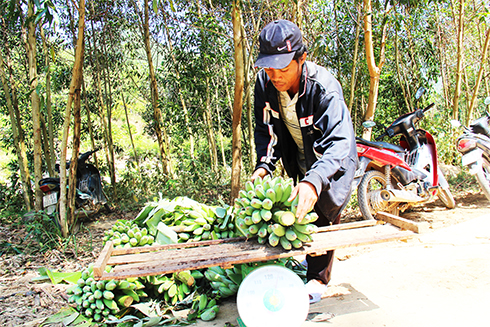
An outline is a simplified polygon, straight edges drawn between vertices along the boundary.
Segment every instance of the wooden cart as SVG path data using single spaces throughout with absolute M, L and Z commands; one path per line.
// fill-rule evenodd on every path
M 374 220 L 346 223 L 320 228 L 318 233 L 312 235 L 313 242 L 304 244 L 303 248 L 287 251 L 279 246 L 259 245 L 256 239 L 247 239 L 243 237 L 205 241 L 129 248 L 116 249 L 110 241 L 105 245 L 93 267 L 95 279 L 125 279 L 129 277 L 136 277 L 165 274 L 186 270 L 192 270 L 216 266 L 229 268 L 236 264 L 271 260 L 309 254 L 314 256 L 324 254 L 330 250 L 405 239 L 425 230 L 426 225 L 418 224 L 390 214 L 378 213 L 377 218 L 380 220 Z M 107 265 L 114 267 L 110 273 L 105 271 Z

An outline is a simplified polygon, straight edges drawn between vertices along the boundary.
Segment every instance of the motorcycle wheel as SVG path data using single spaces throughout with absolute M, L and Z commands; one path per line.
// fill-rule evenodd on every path
M 439 181 L 440 188 L 439 189 L 438 196 L 439 198 L 448 209 L 453 209 L 455 206 L 455 201 L 453 196 L 451 192 L 450 193 L 449 185 L 442 172 L 439 167 L 438 169 Z
M 482 165 L 480 171 L 479 169 L 476 176 L 479 184 L 482 189 L 483 192 L 488 200 L 490 201 L 490 162 L 486 157 L 482 157 Z
M 376 170 L 372 170 L 365 173 L 358 187 L 357 195 L 358 197 L 358 203 L 361 213 L 365 220 L 373 220 L 377 213 L 381 211 L 393 214 L 398 215 L 399 211 L 397 202 L 386 203 L 386 202 L 382 200 L 378 192 L 386 188 L 386 179 L 385 174 Z

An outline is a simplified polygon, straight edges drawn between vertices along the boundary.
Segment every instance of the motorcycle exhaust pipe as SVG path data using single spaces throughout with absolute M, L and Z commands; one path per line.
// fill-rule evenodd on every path
M 383 200 L 389 202 L 419 202 L 424 200 L 424 199 L 410 192 L 402 190 L 391 189 L 389 190 L 381 190 L 380 194 Z

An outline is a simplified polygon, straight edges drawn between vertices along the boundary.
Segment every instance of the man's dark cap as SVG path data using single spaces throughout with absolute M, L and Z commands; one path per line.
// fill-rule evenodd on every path
M 281 69 L 287 67 L 293 59 L 295 52 L 299 50 L 303 47 L 301 30 L 293 23 L 286 20 L 276 20 L 266 25 L 259 35 L 259 43 L 260 45 L 258 58 L 255 63 L 255 67 L 261 67 L 277 69 Z

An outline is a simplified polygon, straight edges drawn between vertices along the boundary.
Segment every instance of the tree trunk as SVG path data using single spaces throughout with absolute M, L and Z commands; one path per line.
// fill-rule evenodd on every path
M 485 90 L 485 94 L 486 96 L 490 96 L 490 91 L 488 82 L 488 78 L 484 78 Z M 482 33 L 481 30 L 482 24 L 479 24 L 477 25 L 478 29 L 478 34 L 480 37 L 479 36 L 481 46 L 483 46 L 482 42 L 483 42 L 482 38 L 481 37 Z M 481 0 L 481 8 L 486 8 L 486 0 Z M 483 69 L 483 76 L 487 76 L 487 70 L 484 64 Z
M 341 84 L 342 78 L 342 74 L 341 65 L 342 67 L 341 57 L 338 53 L 339 53 L 341 48 L 339 34 L 340 36 L 339 27 L 337 13 L 337 9 L 338 5 L 337 0 L 333 0 L 333 8 L 334 18 L 333 16 L 335 35 L 335 45 L 337 53 L 337 77 L 338 80 Z
M 447 76 L 446 71 L 447 64 L 445 46 L 444 41 L 442 37 L 443 33 L 442 34 L 439 13 L 439 8 L 436 8 L 436 18 L 437 30 L 439 45 L 437 48 L 439 49 L 439 58 L 441 70 L 441 75 L 443 88 L 444 98 L 446 109 L 451 107 L 449 91 Z
M 181 89 L 180 82 L 180 73 L 178 68 L 179 66 L 174 52 L 173 47 L 170 36 L 168 26 L 165 20 L 165 28 L 167 37 L 167 41 L 166 43 L 173 62 L 175 71 L 174 72 L 176 77 L 177 83 L 177 90 L 183 111 L 184 115 L 184 119 L 187 130 L 188 136 L 189 136 L 190 154 L 192 165 L 195 166 L 195 144 L 193 132 L 190 124 L 188 111 L 187 109 L 187 105 L 183 96 L 183 93 Z
M 240 188 L 241 156 L 241 139 L 240 135 L 241 131 L 241 120 L 243 100 L 244 75 L 243 58 L 243 48 L 241 28 L 242 22 L 242 17 L 240 0 L 234 0 L 232 8 L 233 38 L 234 43 L 235 75 L 235 90 L 233 108 L 232 133 L 232 166 L 230 203 L 233 203 L 235 198 L 237 198 Z
M 141 173 L 139 159 L 137 153 L 134 142 L 133 137 L 131 130 L 131 127 L 129 119 L 127 107 L 123 92 L 121 92 L 121 96 L 123 103 L 125 114 L 128 131 L 128 133 L 130 137 L 131 147 L 132 145 L 134 159 L 136 160 L 137 165 L 138 169 L 138 173 Z
M 216 110 L 218 130 L 218 137 L 220 144 L 220 148 L 222 163 L 223 167 L 226 168 L 226 161 L 224 145 L 224 139 L 221 126 L 221 119 L 219 101 L 219 97 L 218 88 L 215 88 L 215 96 Z
M 209 78 L 207 75 L 206 80 L 206 102 L 203 114 L 204 115 L 204 119 L 206 126 L 207 135 L 208 139 L 208 146 L 209 148 L 211 165 L 214 172 L 217 173 L 218 169 L 218 162 L 216 144 L 211 116 L 211 95 Z
M 79 15 L 78 34 L 75 55 L 75 60 L 72 73 L 72 76 L 64 119 L 61 150 L 60 185 L 60 203 L 59 207 L 60 211 L 60 223 L 62 230 L 63 237 L 67 237 L 72 226 L 68 226 L 68 221 L 73 221 L 73 217 L 66 217 L 66 202 L 67 198 L 66 189 L 66 170 L 64 164 L 66 161 L 66 156 L 71 114 L 71 109 L 76 93 L 80 94 L 80 87 L 83 63 L 84 47 L 85 10 L 85 0 L 80 0 L 78 9 L 79 11 Z M 72 162 L 76 160 L 78 158 L 73 158 Z
M 46 101 L 47 119 L 48 141 L 48 145 L 47 165 L 48 171 L 50 176 L 54 176 L 55 172 L 54 168 L 56 159 L 55 155 L 54 138 L 53 118 L 52 111 L 51 88 L 50 58 L 50 55 L 48 46 L 48 42 L 44 34 L 44 30 L 41 26 L 41 35 L 43 42 L 43 47 L 45 59 L 46 75 Z
M 85 81 L 82 75 L 82 89 L 85 106 L 87 117 L 87 125 L 89 132 L 90 139 L 92 150 L 96 149 L 95 139 L 94 137 L 92 121 L 91 116 L 91 111 L 89 106 L 89 102 L 87 98 L 87 94 L 85 85 Z M 96 153 L 93 153 L 92 157 L 93 157 L 95 164 L 96 167 L 99 168 L 98 161 Z M 87 45 L 91 44 L 87 41 Z
M 484 68 L 486 62 L 487 52 L 490 40 L 490 29 L 488 29 L 486 35 L 486 37 L 484 45 L 482 51 L 482 57 L 478 74 L 477 80 L 474 87 L 473 93 L 470 104 L 468 109 L 468 113 L 466 121 L 466 126 L 470 126 L 469 125 L 471 121 L 473 111 L 477 101 L 476 102 L 479 91 L 480 85 L 482 79 Z
M 354 101 L 355 94 L 356 76 L 357 63 L 358 59 L 359 39 L 361 27 L 361 24 L 362 10 L 360 2 L 357 6 L 357 11 L 356 30 L 355 45 L 353 59 L 353 63 L 351 76 L 350 89 L 349 107 L 349 112 L 352 112 L 352 109 Z
M 24 135 L 22 131 L 21 124 L 15 113 L 14 102 L 11 98 L 15 96 L 16 91 L 14 87 L 9 90 L 8 82 L 4 66 L 4 62 L 1 50 L 0 52 L 0 80 L 3 87 L 4 93 L 6 100 L 14 138 L 13 142 L 15 147 L 22 183 L 23 196 L 27 211 L 31 211 L 33 207 L 33 202 L 31 185 L 30 180 L 30 173 L 28 167 L 28 162 L 26 152 L 26 146 L 24 140 Z
M 155 132 L 157 137 L 162 163 L 162 170 L 164 174 L 170 174 L 168 156 L 167 152 L 169 145 L 165 143 L 166 136 L 163 134 L 167 132 L 162 127 L 162 118 L 161 111 L 159 107 L 159 97 L 155 71 L 151 54 L 149 23 L 149 13 L 148 0 L 144 0 L 144 20 L 142 20 L 143 38 L 148 64 L 150 81 L 151 97 L 151 101 L 154 112 L 154 116 Z
M 41 113 L 40 118 L 41 125 L 42 141 L 42 145 L 44 156 L 48 170 L 49 176 L 54 176 L 54 170 L 49 169 L 51 165 L 50 151 L 49 146 L 49 141 L 48 130 L 46 122 L 43 115 Z
M 463 65 L 463 51 L 464 21 L 464 0 L 460 0 L 459 13 L 458 19 L 457 50 L 457 59 L 456 78 L 456 82 L 453 100 L 453 106 L 452 119 L 458 119 L 459 103 L 460 96 L 461 92 L 461 85 Z
M 395 63 L 399 84 L 402 89 L 402 91 L 406 107 L 407 107 L 407 112 L 411 112 L 411 106 L 408 100 L 410 98 L 409 97 L 405 88 L 405 80 L 401 71 L 400 66 L 400 62 L 399 57 L 400 57 L 398 45 L 398 34 L 399 33 L 395 32 L 395 39 L 394 43 L 395 47 Z M 407 84 L 407 89 L 409 88 Z
M 241 24 L 242 41 L 243 47 L 248 51 L 243 51 L 244 57 L 244 78 L 245 92 L 244 96 L 246 100 L 246 106 L 247 110 L 246 114 L 247 120 L 247 139 L 249 146 L 250 170 L 254 169 L 256 162 L 256 155 L 254 138 L 253 117 L 253 112 L 252 81 L 255 81 L 255 78 L 251 79 L 250 77 L 250 73 L 252 66 L 252 52 L 248 45 L 246 41 L 246 34 L 242 19 Z M 248 53 L 248 57 L 246 57 L 246 53 Z
M 368 104 L 364 117 L 364 121 L 373 120 L 376 107 L 378 94 L 380 73 L 385 60 L 384 55 L 386 36 L 386 18 L 383 22 L 380 50 L 380 57 L 379 64 L 376 66 L 375 60 L 372 25 L 372 9 L 371 0 L 364 0 L 364 21 L 365 33 L 364 31 L 365 38 L 366 58 L 370 76 L 370 84 Z M 371 136 L 371 128 L 365 128 L 363 131 L 363 138 L 370 140 Z
M 40 188 L 39 182 L 42 177 L 42 155 L 41 132 L 40 107 L 40 98 L 36 91 L 38 83 L 36 51 L 36 39 L 35 35 L 36 29 L 34 8 L 35 4 L 34 0 L 28 0 L 27 36 L 25 43 L 29 71 L 30 91 L 30 97 L 32 114 L 33 136 L 34 175 L 35 203 L 35 210 L 38 211 L 42 210 L 42 201 L 43 193 Z
M 97 100 L 99 107 L 98 113 L 100 121 L 102 128 L 104 139 L 104 147 L 106 158 L 107 163 L 111 162 L 108 148 L 109 140 L 108 129 L 106 120 L 104 112 L 106 112 L 103 97 L 101 85 L 101 80 L 100 76 L 101 72 L 98 53 L 97 48 L 94 23 L 91 19 L 91 25 L 93 44 L 92 51 L 90 54 L 90 58 L 92 58 L 92 62 L 95 64 L 92 70 L 94 87 L 97 92 Z M 94 11 L 93 1 L 90 2 L 92 11 Z
M 70 167 L 69 169 L 68 206 L 68 213 L 67 218 L 68 226 L 70 226 L 70 234 L 72 233 L 76 222 L 76 210 L 75 205 L 77 184 L 76 186 L 77 178 L 78 159 L 80 150 L 81 120 L 81 91 L 83 68 L 83 59 L 80 69 L 77 75 L 76 88 L 73 97 L 73 144 Z M 78 37 L 82 37 L 82 42 L 78 45 L 82 47 L 81 54 L 83 58 L 84 49 L 83 33 Z
M 107 139 L 108 159 L 107 163 L 109 170 L 111 181 L 112 191 L 116 197 L 116 176 L 115 165 L 114 144 L 112 134 L 112 109 L 113 105 L 112 94 L 111 74 L 109 68 L 109 64 L 105 64 L 103 67 L 105 68 L 105 72 L 103 74 L 103 82 L 105 94 L 106 105 Z M 107 33 L 103 33 L 102 40 L 102 52 L 108 54 L 106 41 L 106 37 Z M 105 56 L 109 58 L 109 55 Z
M 231 95 L 228 87 L 228 83 L 227 72 L 224 66 L 222 68 L 223 76 L 224 82 L 225 80 L 224 86 L 226 94 L 226 98 L 230 113 L 230 116 L 233 116 L 233 104 L 231 99 Z
M 294 11 L 293 12 L 293 21 L 300 29 L 301 31 L 302 27 L 302 8 L 304 1 L 300 0 L 297 0 L 296 7 Z

